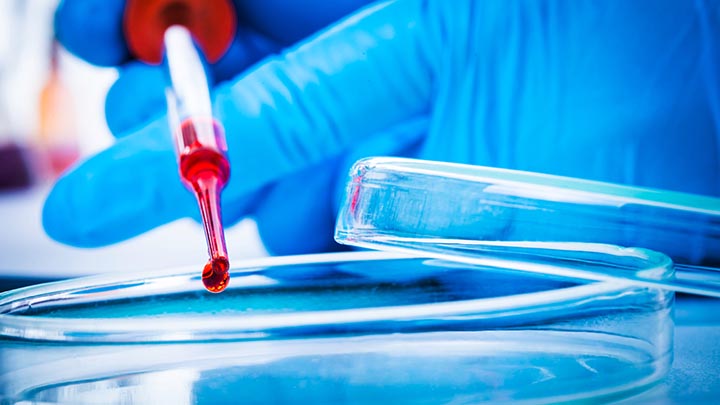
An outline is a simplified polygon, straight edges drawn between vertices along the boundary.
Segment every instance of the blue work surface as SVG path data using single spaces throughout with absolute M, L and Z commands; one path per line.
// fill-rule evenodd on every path
M 676 321 L 674 350 L 675 354 L 672 369 L 663 382 L 649 391 L 621 402 L 623 404 L 647 403 L 652 404 L 711 404 L 720 403 L 720 333 L 720 300 L 681 295 L 676 299 Z

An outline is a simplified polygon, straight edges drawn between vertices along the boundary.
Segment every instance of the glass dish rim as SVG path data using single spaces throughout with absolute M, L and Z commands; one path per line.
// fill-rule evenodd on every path
M 571 193 L 591 195 L 608 204 L 619 204 L 640 203 L 678 210 L 720 216 L 720 199 L 708 196 L 646 187 L 631 186 L 607 182 L 521 170 L 448 162 L 396 157 L 377 156 L 364 158 L 356 161 L 351 169 L 350 177 L 354 177 L 355 173 L 372 170 L 380 166 L 384 169 L 431 176 L 442 176 L 451 179 L 479 182 L 485 179 L 491 183 L 500 181 L 504 184 L 516 186 L 515 190 L 520 191 L 532 188 L 550 188 L 560 190 L 565 193 Z
M 184 288 L 177 291 L 172 290 L 173 277 L 198 277 L 196 267 L 182 267 L 155 271 L 150 277 L 146 272 L 133 272 L 85 277 L 23 288 L 0 294 L 0 337 L 24 340 L 89 343 L 168 343 L 173 342 L 192 343 L 213 340 L 259 339 L 266 336 L 264 332 L 275 327 L 323 325 L 349 321 L 366 322 L 411 319 L 418 316 L 450 316 L 458 311 L 482 311 L 515 310 L 543 304 L 550 304 L 628 289 L 630 284 L 620 281 L 605 281 L 580 284 L 564 288 L 536 292 L 462 301 L 446 301 L 437 303 L 371 307 L 323 311 L 303 311 L 260 315 L 249 321 L 249 317 L 206 317 L 188 322 L 184 317 L 151 318 L 48 318 L 11 314 L 20 308 L 77 291 L 114 286 L 122 288 L 123 283 L 147 282 L 170 281 L 166 293 L 190 291 Z M 268 257 L 248 260 L 230 270 L 237 279 L 242 273 L 265 267 L 402 259 L 438 260 L 434 258 L 390 252 L 364 251 L 291 256 Z M 645 254 L 642 249 L 624 248 L 629 253 Z M 144 284 L 140 284 L 138 294 L 142 296 Z M 197 290 L 203 290 L 198 280 Z M 182 318 L 185 322 L 177 322 Z

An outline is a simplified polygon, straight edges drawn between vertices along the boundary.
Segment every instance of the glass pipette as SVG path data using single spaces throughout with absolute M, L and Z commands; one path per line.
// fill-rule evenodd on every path
M 196 195 L 200 210 L 210 257 L 203 270 L 202 279 L 205 286 L 210 292 L 221 292 L 227 287 L 229 280 L 229 263 L 221 217 L 220 193 L 228 181 L 230 170 L 226 154 L 227 147 L 222 126 L 213 117 L 207 78 L 202 61 L 189 30 L 182 26 L 174 25 L 165 30 L 164 41 L 166 62 L 165 64 L 169 79 L 169 85 L 166 90 L 169 124 L 174 137 L 181 177 L 184 185 Z
M 237 24 L 235 8 L 231 0 L 126 0 L 123 18 L 123 30 L 127 45 L 134 56 L 146 63 L 165 66 L 168 78 L 167 97 L 169 124 L 174 137 L 182 181 L 197 197 L 204 227 L 210 258 L 203 271 L 203 283 L 210 292 L 219 292 L 227 288 L 229 265 L 221 220 L 220 193 L 229 178 L 229 170 L 223 128 L 213 117 L 207 78 L 203 62 L 216 63 L 228 50 L 235 36 Z

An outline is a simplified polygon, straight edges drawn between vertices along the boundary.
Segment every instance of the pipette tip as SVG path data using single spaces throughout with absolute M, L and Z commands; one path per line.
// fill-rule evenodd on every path
M 229 275 L 228 271 L 229 267 L 229 260 L 225 257 L 222 256 L 210 258 L 204 267 L 202 275 L 202 280 L 205 287 L 208 291 L 215 293 L 223 292 L 229 283 Z

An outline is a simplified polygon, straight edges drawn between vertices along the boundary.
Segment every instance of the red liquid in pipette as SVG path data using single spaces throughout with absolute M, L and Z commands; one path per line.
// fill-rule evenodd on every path
M 210 257 L 203 270 L 202 277 L 203 283 L 208 291 L 216 293 L 224 290 L 229 282 L 229 264 L 221 219 L 220 194 L 228 180 L 230 171 L 228 160 L 222 152 L 225 148 L 222 130 L 213 120 L 211 125 L 196 125 L 198 121 L 189 119 L 181 123 L 177 136 L 180 143 L 179 160 L 180 174 L 184 184 L 195 193 L 200 209 Z M 202 129 L 212 130 L 214 134 L 198 134 L 198 129 Z

